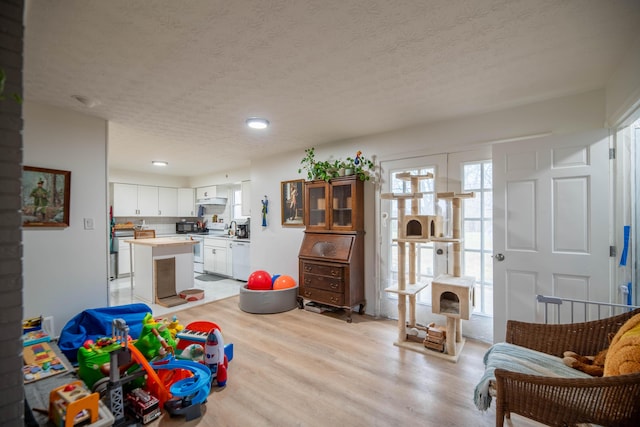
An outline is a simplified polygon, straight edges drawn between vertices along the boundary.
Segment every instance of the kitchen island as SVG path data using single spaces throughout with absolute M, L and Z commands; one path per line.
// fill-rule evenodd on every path
M 134 296 L 150 303 L 161 303 L 169 295 L 177 295 L 182 291 L 193 287 L 194 283 L 193 262 L 193 247 L 197 242 L 188 238 L 168 237 L 158 237 L 160 238 L 137 239 L 125 240 L 132 247 L 131 251 L 134 255 L 135 263 L 132 267 L 135 272 L 135 287 L 133 283 L 133 273 L 131 281 Z M 133 259 L 129 262 L 133 264 Z

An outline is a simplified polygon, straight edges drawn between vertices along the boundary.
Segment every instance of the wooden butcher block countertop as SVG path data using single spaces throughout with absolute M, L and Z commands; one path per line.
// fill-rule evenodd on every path
M 150 246 L 172 246 L 193 245 L 198 243 L 197 241 L 189 239 L 180 238 L 164 237 L 156 238 L 135 239 L 125 240 L 125 242 L 135 244 Z

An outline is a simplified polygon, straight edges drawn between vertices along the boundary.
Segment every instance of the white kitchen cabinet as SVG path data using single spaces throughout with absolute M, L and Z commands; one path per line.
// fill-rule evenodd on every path
M 138 185 L 127 184 L 113 183 L 113 198 L 112 202 L 113 206 L 113 212 L 114 216 L 138 216 Z
M 177 188 L 178 206 L 178 216 L 185 217 L 193 217 L 197 216 L 196 214 L 195 201 L 195 194 L 194 189 L 190 188 Z
M 188 211 L 189 215 L 179 213 L 178 204 L 178 189 L 176 188 L 129 184 L 113 183 L 113 206 L 114 216 L 121 217 L 156 217 L 160 216 L 164 217 L 195 216 L 190 213 L 194 211 L 193 193 L 193 189 L 179 189 L 185 190 L 184 194 L 191 194 L 190 201 L 184 202 L 184 206 L 190 206 Z
M 131 274 L 131 269 L 130 256 L 131 252 L 129 243 L 125 243 L 124 241 L 120 241 L 118 245 L 118 277 L 127 276 Z
M 228 270 L 227 259 L 229 250 L 228 247 L 228 241 L 225 239 L 205 238 L 204 243 L 203 259 L 204 263 L 204 271 L 220 275 L 229 276 L 231 272 Z
M 196 197 L 197 199 L 201 199 L 217 197 L 217 186 L 209 186 L 205 187 L 200 187 L 196 189 Z
M 174 217 L 178 216 L 178 189 L 174 188 L 162 187 L 158 187 L 158 215 L 166 217 Z
M 113 204 L 114 216 L 158 216 L 158 187 L 129 184 L 113 183 Z
M 138 185 L 138 208 L 139 216 L 159 216 L 158 209 L 158 187 Z
M 241 214 L 244 216 L 251 216 L 251 185 L 250 181 L 241 181 Z

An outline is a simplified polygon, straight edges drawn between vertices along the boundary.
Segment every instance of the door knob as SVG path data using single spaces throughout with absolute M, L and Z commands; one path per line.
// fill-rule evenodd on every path
M 496 260 L 501 262 L 502 261 L 506 258 L 505 257 L 502 253 L 497 253 L 499 254 L 494 255 L 494 257 Z

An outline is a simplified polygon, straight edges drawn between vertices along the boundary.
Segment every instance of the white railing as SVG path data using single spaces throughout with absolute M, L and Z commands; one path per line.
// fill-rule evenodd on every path
M 556 297 L 552 296 L 537 295 L 536 299 L 539 304 L 544 304 L 544 323 L 574 323 L 600 319 L 636 309 L 640 307 L 630 305 L 573 299 Z M 563 316 L 570 319 L 567 321 L 563 321 Z M 556 308 L 550 313 L 549 308 Z

